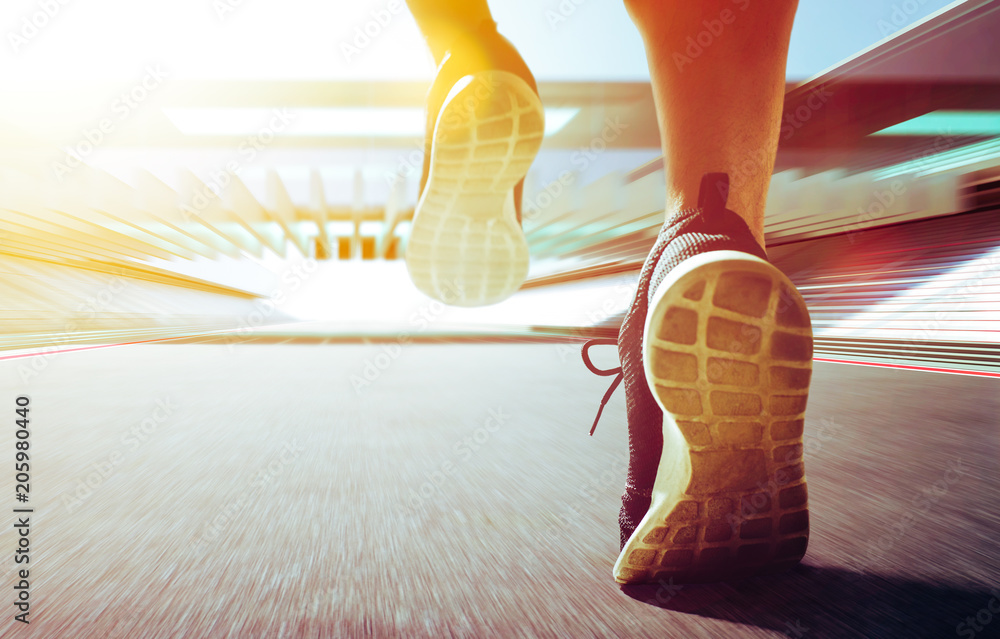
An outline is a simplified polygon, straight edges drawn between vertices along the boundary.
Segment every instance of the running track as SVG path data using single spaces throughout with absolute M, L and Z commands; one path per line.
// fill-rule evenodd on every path
M 0 361 L 0 402 L 8 404 L 11 425 L 0 432 L 3 459 L 12 457 L 14 397 L 23 392 L 31 397 L 32 455 L 31 626 L 13 622 L 13 605 L 0 603 L 0 635 L 44 637 L 331 637 L 350 636 L 783 637 L 999 637 L 1000 579 L 1000 379 L 817 362 L 807 424 L 807 458 L 813 534 L 803 567 L 783 575 L 715 586 L 656 585 L 622 590 L 609 577 L 617 549 L 617 512 L 626 452 L 623 391 L 618 390 L 593 438 L 586 435 L 609 379 L 592 376 L 580 362 L 576 347 L 557 344 L 415 344 L 406 346 L 373 381 L 356 392 L 351 380 L 383 351 L 382 345 L 243 344 L 172 344 L 166 342 L 52 355 L 41 373 L 24 383 L 17 359 Z M 14 530 L 9 523 L 0 531 L 0 584 L 12 602 Z M 2 478 L 9 522 L 13 517 L 13 469 L 5 461 Z M 983 626 L 959 626 L 978 614 Z

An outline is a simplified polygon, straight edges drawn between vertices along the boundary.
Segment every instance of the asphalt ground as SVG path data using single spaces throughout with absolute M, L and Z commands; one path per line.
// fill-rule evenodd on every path
M 804 563 L 788 573 L 719 585 L 658 584 L 621 588 L 610 577 L 618 549 L 617 517 L 627 457 L 623 391 L 610 402 L 594 437 L 586 436 L 609 379 L 592 376 L 579 360 L 578 345 L 544 343 L 374 344 L 160 344 L 99 349 L 0 362 L 0 397 L 10 421 L 0 437 L 7 524 L 0 531 L 0 635 L 46 637 L 151 637 L 554 636 L 577 637 L 1000 637 L 1000 379 L 816 362 L 807 420 L 806 469 L 809 481 L 812 535 Z M 14 494 L 15 397 L 30 397 L 30 502 L 17 503 Z M 14 507 L 30 507 L 29 625 L 15 621 L 17 522 Z

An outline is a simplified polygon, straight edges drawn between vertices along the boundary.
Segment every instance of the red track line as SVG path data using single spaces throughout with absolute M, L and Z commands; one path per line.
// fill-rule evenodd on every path
M 210 333 L 194 334 L 129 342 L 110 344 L 102 344 L 57 350 L 28 352 L 14 355 L 0 356 L 0 361 L 39 356 L 42 355 L 51 355 L 73 352 L 140 344 L 174 340 L 193 337 L 198 337 L 215 334 L 211 332 Z
M 852 365 L 899 369 L 983 377 L 1000 378 L 1000 372 L 962 370 L 898 364 L 832 359 L 815 357 L 814 361 Z M 57 354 L 123 346 L 149 343 L 209 335 L 214 334 L 210 332 L 201 334 L 179 336 L 113 344 L 108 344 L 80 347 L 54 351 L 24 353 L 15 355 L 0 356 L 0 361 L 31 357 L 40 355 Z M 219 331 L 223 334 L 227 331 Z
M 942 368 L 886 363 L 871 362 L 822 358 L 817 357 L 813 359 L 815 361 L 853 365 L 912 370 L 950 374 L 987 377 L 1000 378 L 1000 372 L 995 372 L 968 370 L 962 370 Z

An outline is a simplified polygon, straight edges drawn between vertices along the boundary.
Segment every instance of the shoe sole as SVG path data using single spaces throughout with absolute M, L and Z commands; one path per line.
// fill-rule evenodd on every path
M 812 367 L 812 330 L 804 300 L 787 277 L 772 265 L 752 255 L 734 251 L 714 251 L 687 259 L 669 273 L 652 299 L 644 333 L 644 368 L 651 391 L 663 411 L 663 449 L 649 510 L 624 547 L 614 567 L 614 579 L 622 584 L 666 580 L 681 583 L 725 580 L 785 569 L 799 562 L 807 548 L 809 529 L 807 494 L 802 455 L 803 422 Z
M 464 77 L 449 93 L 435 125 L 428 180 L 415 212 L 406 252 L 406 266 L 416 287 L 433 298 L 455 306 L 479 306 L 497 303 L 517 291 L 527 276 L 529 258 L 526 240 L 515 213 L 513 191 L 516 184 L 525 176 L 539 150 L 544 132 L 544 112 L 541 102 L 527 83 L 516 75 L 501 71 L 487 71 Z

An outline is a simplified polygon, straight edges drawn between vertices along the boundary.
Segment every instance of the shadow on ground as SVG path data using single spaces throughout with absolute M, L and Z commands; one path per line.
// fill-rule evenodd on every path
M 939 584 L 801 564 L 789 572 L 724 584 L 680 585 L 665 583 L 623 586 L 621 591 L 638 601 L 670 610 L 778 631 L 795 638 L 846 637 L 886 638 L 913 637 L 1000 637 L 1000 588 L 988 586 L 966 586 Z

